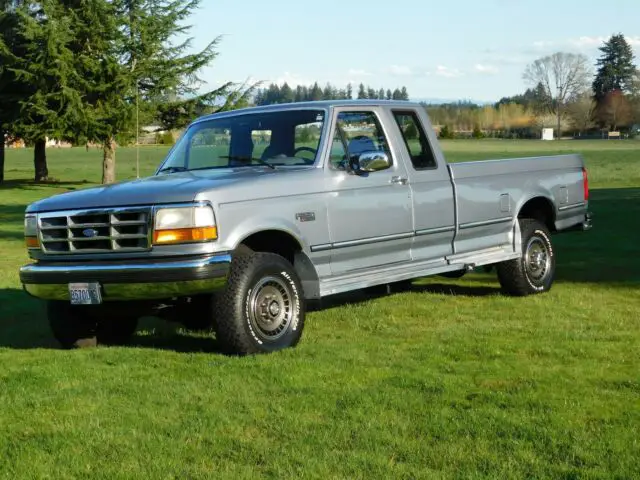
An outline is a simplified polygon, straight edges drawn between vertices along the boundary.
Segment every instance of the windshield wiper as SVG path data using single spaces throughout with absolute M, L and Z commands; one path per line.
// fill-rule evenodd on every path
M 166 173 L 164 172 L 172 173 L 183 172 L 188 170 L 186 167 L 182 166 L 170 166 L 160 169 L 158 173 Z
M 264 165 L 272 169 L 276 169 L 276 167 L 270 163 L 260 158 L 252 157 L 241 156 L 235 155 L 237 156 L 222 156 L 218 157 L 220 158 L 239 161 L 245 161 L 247 160 L 256 161 L 263 165 Z

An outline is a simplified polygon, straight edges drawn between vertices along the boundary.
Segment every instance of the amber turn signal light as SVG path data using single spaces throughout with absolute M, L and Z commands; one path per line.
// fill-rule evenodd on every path
M 27 236 L 26 238 L 25 236 L 25 243 L 27 248 L 35 249 L 39 249 L 40 245 L 38 237 Z
M 160 245 L 208 241 L 217 239 L 217 228 L 215 226 L 211 227 L 185 228 L 177 229 L 158 230 L 154 232 L 154 245 Z

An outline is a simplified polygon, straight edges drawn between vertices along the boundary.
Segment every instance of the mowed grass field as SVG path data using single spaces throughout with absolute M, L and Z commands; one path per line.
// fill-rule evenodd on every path
M 131 347 L 60 351 L 51 339 L 41 304 L 22 293 L 17 270 L 27 260 L 21 236 L 24 205 L 41 197 L 85 186 L 100 179 L 100 151 L 49 150 L 49 168 L 61 184 L 36 187 L 28 181 L 32 174 L 31 151 L 8 151 L 6 171 L 9 180 L 0 190 L 0 478 L 603 478 L 639 478 L 640 470 L 640 143 L 605 141 L 443 141 L 445 152 L 452 161 L 576 152 L 583 153 L 590 173 L 593 231 L 554 236 L 557 253 L 557 281 L 549 294 L 515 299 L 501 295 L 494 274 L 474 273 L 456 281 L 438 277 L 417 281 L 411 291 L 384 296 L 353 294 L 330 299 L 321 309 L 309 313 L 304 336 L 298 348 L 267 356 L 230 358 L 217 353 L 214 335 L 188 333 L 147 318 Z M 118 150 L 118 178 L 135 177 L 135 150 Z M 140 152 L 142 174 L 151 173 L 167 149 L 144 147 Z

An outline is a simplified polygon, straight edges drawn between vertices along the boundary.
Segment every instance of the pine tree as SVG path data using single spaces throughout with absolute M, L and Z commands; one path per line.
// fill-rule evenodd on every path
M 290 103 L 294 101 L 294 93 L 292 89 L 290 87 L 287 82 L 284 82 L 284 83 L 280 89 L 280 102 L 278 103 Z
M 392 100 L 393 98 L 393 97 L 392 93 L 390 89 L 387 89 L 386 94 L 386 99 L 388 100 Z
M 214 38 L 199 52 L 187 53 L 191 46 L 192 39 L 188 38 L 181 42 L 175 42 L 175 35 L 185 35 L 191 27 L 182 23 L 200 6 L 200 0 L 115 0 L 108 3 L 116 7 L 117 27 L 122 34 L 118 56 L 120 61 L 118 66 L 128 72 L 130 79 L 121 78 L 129 87 L 124 93 L 130 105 L 141 99 L 148 100 L 170 93 L 180 98 L 196 95 L 202 82 L 197 76 L 199 71 L 210 64 L 218 55 L 217 48 L 221 37 Z M 109 149 L 114 143 L 114 137 L 103 138 L 104 152 L 104 168 L 103 183 L 115 181 L 115 159 Z M 222 86 L 199 97 L 200 102 L 209 102 L 222 95 L 233 93 L 231 81 Z M 128 115 L 114 115 L 114 126 L 119 126 Z
M 353 97 L 353 89 L 351 83 L 349 83 L 346 88 L 346 99 L 351 100 Z
M 395 100 L 400 100 L 402 99 L 402 95 L 401 91 L 397 88 L 393 91 L 392 95 L 392 99 Z
M 380 88 L 379 92 L 378 90 L 377 98 L 382 100 L 385 99 L 385 92 L 384 88 Z
M 367 97 L 367 91 L 365 90 L 365 86 L 361 83 L 360 82 L 357 97 L 359 99 L 366 99 Z
M 634 57 L 633 52 L 631 47 L 622 34 L 617 34 L 610 37 L 599 50 L 602 52 L 602 56 L 597 60 L 597 65 L 598 69 L 592 87 L 596 101 L 601 102 L 609 93 L 617 90 L 628 93 L 632 85 L 633 79 L 636 69 L 633 63 Z
M 323 93 L 323 99 L 326 100 L 332 100 L 336 98 L 337 97 L 335 88 L 329 83 L 327 83 L 324 88 Z
M 46 138 L 65 139 L 75 126 L 82 122 L 82 95 L 79 90 L 74 64 L 76 60 L 70 47 L 73 39 L 73 19 L 67 16 L 64 6 L 58 1 L 46 0 L 36 3 L 26 2 L 15 10 L 19 20 L 19 34 L 23 41 L 21 53 L 16 59 L 13 70 L 17 81 L 25 85 L 28 92 L 19 102 L 19 118 L 14 127 L 24 139 L 34 145 L 34 180 L 39 182 L 48 180 L 49 175 L 46 158 Z
M 5 146 L 5 141 L 15 135 L 15 124 L 18 117 L 19 101 L 26 93 L 26 85 L 17 81 L 16 77 L 12 70 L 21 54 L 18 50 L 20 45 L 24 45 L 19 32 L 18 19 L 15 12 L 15 1 L 0 0 L 0 183 L 4 182 Z
M 317 101 L 322 100 L 322 97 L 323 93 L 317 82 L 315 82 L 309 93 L 310 99 L 312 101 Z
M 409 97 L 407 89 L 405 86 L 402 86 L 400 93 L 400 100 L 407 101 L 409 100 Z

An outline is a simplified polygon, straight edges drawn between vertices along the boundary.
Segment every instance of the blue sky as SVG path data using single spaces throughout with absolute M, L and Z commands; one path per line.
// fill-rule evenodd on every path
M 527 87 L 521 77 L 526 64 L 541 56 L 558 51 L 582 53 L 594 61 L 598 54 L 597 47 L 613 33 L 623 33 L 633 46 L 636 56 L 640 57 L 640 0 L 609 0 L 605 2 L 566 0 L 431 0 L 368 0 L 324 0 L 315 2 L 287 0 L 246 0 L 242 2 L 203 0 L 200 8 L 191 19 L 194 49 L 203 46 L 217 35 L 223 35 L 218 57 L 212 67 L 203 71 L 202 76 L 211 87 L 227 81 L 242 81 L 248 78 L 270 82 L 287 82 L 291 85 L 330 82 L 339 86 L 362 82 L 378 89 L 406 85 L 412 98 L 472 99 L 479 101 L 494 101 L 503 96 L 522 92 Z

